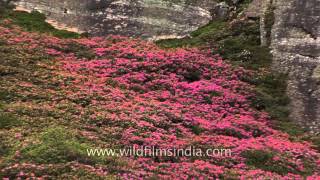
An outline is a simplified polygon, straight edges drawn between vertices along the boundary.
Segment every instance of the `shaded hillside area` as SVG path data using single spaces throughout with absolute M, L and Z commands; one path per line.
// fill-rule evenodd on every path
M 152 43 L 141 40 L 116 36 L 87 38 L 63 39 L 52 36 L 52 31 L 28 32 L 24 22 L 21 26 L 14 17 L 3 16 L 0 23 L 0 177 L 13 179 L 38 177 L 52 179 L 108 179 L 127 178 L 172 179 L 176 178 L 265 179 L 299 179 L 307 177 L 314 179 L 319 178 L 320 166 L 319 153 L 312 144 L 297 138 L 275 128 L 270 115 L 262 109 L 252 105 L 252 100 L 256 98 L 256 87 L 248 82 L 254 80 L 255 72 L 231 64 L 220 56 L 205 49 L 189 48 L 163 49 Z M 147 156 L 143 157 L 135 156 L 122 157 L 110 156 L 89 156 L 86 151 L 91 148 L 100 148 L 117 149 L 143 146 L 157 147 L 161 149 L 186 148 L 192 146 L 203 150 L 219 148 L 229 149 L 233 152 L 231 157 L 179 156 Z

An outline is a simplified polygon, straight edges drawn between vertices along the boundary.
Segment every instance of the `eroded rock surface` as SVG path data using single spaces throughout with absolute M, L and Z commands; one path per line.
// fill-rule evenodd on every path
M 37 10 L 46 14 L 49 19 L 59 22 L 63 22 L 66 26 L 73 27 L 85 32 L 95 35 L 101 35 L 112 34 L 155 39 L 182 37 L 186 35 L 209 22 L 212 18 L 210 12 L 216 3 L 214 0 L 76 0 L 22 0 L 17 3 L 20 8 L 25 8 L 29 10 Z
M 320 42 L 319 38 L 320 34 L 320 0 L 310 0 L 306 1 L 298 0 L 278 0 L 273 2 L 276 8 L 275 13 L 275 22 L 272 35 L 272 46 L 274 58 L 274 68 L 281 72 L 288 73 L 289 77 L 288 88 L 288 93 L 291 99 L 291 118 L 299 123 L 303 126 L 309 128 L 314 133 L 320 133 L 320 81 L 319 77 L 320 71 Z

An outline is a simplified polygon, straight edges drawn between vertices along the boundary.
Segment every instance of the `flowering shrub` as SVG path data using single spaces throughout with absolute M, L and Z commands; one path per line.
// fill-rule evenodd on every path
M 203 178 L 280 179 L 301 179 L 309 175 L 309 179 L 316 179 L 320 170 L 319 153 L 306 142 L 291 142 L 288 135 L 269 127 L 269 115 L 251 108 L 249 99 L 254 96 L 251 86 L 240 80 L 244 76 L 249 76 L 251 72 L 239 67 L 233 67 L 225 62 L 218 56 L 213 56 L 209 53 L 195 49 L 164 50 L 149 42 L 117 36 L 99 38 L 64 40 L 48 36 L 26 33 L 6 22 L 0 26 L 0 40 L 5 42 L 7 47 L 1 46 L 1 53 L 7 56 L 5 61 L 1 62 L 1 68 L 16 73 L 1 76 L 1 86 L 18 93 L 2 110 L 15 114 L 26 122 L 22 125 L 4 130 L 8 134 L 7 141 L 16 142 L 11 148 L 15 155 L 5 154 L 7 158 L 2 164 L 1 174 L 5 177 L 56 177 L 58 173 L 51 170 L 62 171 L 59 177 L 81 177 L 80 171 L 89 172 L 97 177 L 150 178 L 173 179 Z M 81 154 L 76 147 L 83 147 L 83 145 L 95 147 L 155 146 L 159 148 L 185 148 L 192 146 L 203 148 L 223 147 L 232 149 L 232 157 L 130 157 L 106 158 L 106 160 L 89 160 L 85 158 L 79 159 L 73 155 Z M 52 141 L 53 136 L 46 145 L 38 132 L 46 132 L 49 126 L 66 126 L 73 131 L 72 143 L 61 143 Z M 59 155 L 59 161 L 40 160 L 50 154 L 50 156 Z M 67 135 L 59 135 L 60 130 L 53 135 L 66 141 Z M 15 140 L 9 134 L 22 132 Z M 63 148 L 55 148 L 54 143 L 66 148 L 62 154 Z M 41 152 L 43 156 L 37 156 L 36 152 Z M 37 162 L 29 157 L 37 157 Z M 51 162 L 58 162 L 55 164 L 47 164 Z

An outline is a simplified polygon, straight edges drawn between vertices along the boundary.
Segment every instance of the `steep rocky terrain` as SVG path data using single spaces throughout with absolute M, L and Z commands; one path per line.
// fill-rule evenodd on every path
M 319 55 L 320 51 L 319 34 L 320 20 L 319 22 L 320 8 L 319 1 L 315 0 L 311 1 L 299 1 L 253 0 L 244 11 L 228 23 L 222 24 L 216 21 L 211 22 L 207 27 L 200 30 L 200 32 L 190 34 L 195 37 L 188 39 L 160 42 L 167 47 L 197 45 L 209 44 L 215 46 L 224 57 L 243 65 L 248 64 L 251 66 L 256 64 L 261 65 L 262 61 L 268 62 L 272 62 L 272 68 L 264 66 L 273 71 L 288 75 L 288 82 L 283 81 L 287 87 L 287 94 L 290 98 L 290 104 L 288 109 L 290 114 L 289 118 L 312 133 L 319 134 L 320 130 L 319 103 L 320 98 L 319 89 Z M 255 22 L 259 29 L 252 31 L 252 26 L 246 26 L 246 23 L 238 23 L 243 22 Z M 258 30 L 260 43 L 256 43 L 257 37 L 251 38 Z M 271 94 L 271 96 L 279 96 L 279 94 Z M 254 44 L 254 48 L 247 44 Z M 225 27 L 231 24 L 231 28 Z M 262 49 L 256 48 L 261 45 Z M 229 37 L 234 35 L 234 39 Z M 241 31 L 247 33 L 241 34 Z M 242 59 L 250 59 L 245 61 Z M 272 55 L 268 54 L 270 51 Z
M 215 1 L 211 0 L 155 0 L 130 0 L 92 1 L 82 0 L 78 1 L 70 0 L 52 0 L 48 1 L 32 0 L 20 0 L 17 5 L 28 10 L 37 10 L 47 15 L 48 18 L 64 24 L 68 27 L 75 27 L 82 32 L 88 32 L 94 35 L 118 34 L 122 35 L 149 38 L 153 39 L 166 38 L 171 38 L 184 36 L 209 22 L 211 18 L 210 10 L 214 7 Z
M 303 1 L 297 0 L 282 0 L 280 1 L 274 1 L 275 13 L 275 23 L 272 32 L 272 46 L 274 58 L 274 69 L 289 74 L 288 86 L 287 91 L 291 99 L 290 107 L 291 113 L 290 117 L 301 125 L 310 129 L 314 133 L 320 133 L 320 58 L 320 42 L 319 38 L 320 34 L 320 1 L 316 0 Z

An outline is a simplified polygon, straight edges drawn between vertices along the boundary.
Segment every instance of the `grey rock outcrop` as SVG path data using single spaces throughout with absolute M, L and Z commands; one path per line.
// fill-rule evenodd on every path
M 30 10 L 37 10 L 46 14 L 49 19 L 59 22 L 63 22 L 67 27 L 74 27 L 80 31 L 88 32 L 94 35 L 100 35 L 113 34 L 147 38 L 152 39 L 173 38 L 185 36 L 199 27 L 208 23 L 212 18 L 210 13 L 217 2 L 210 0 L 136 0 L 50 0 L 22 0 L 17 3 L 18 7 Z
M 216 5 L 212 11 L 213 20 L 214 19 L 220 19 L 224 20 L 228 19 L 229 14 L 230 10 L 230 9 L 229 5 L 225 2 L 221 2 Z
M 275 12 L 275 23 L 272 32 L 272 51 L 274 58 L 273 67 L 280 72 L 288 73 L 289 78 L 287 91 L 291 101 L 290 107 L 291 113 L 290 117 L 304 127 L 308 128 L 313 133 L 320 133 L 320 48 L 320 0 L 309 0 L 305 1 L 299 0 L 274 0 Z

